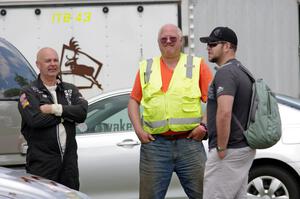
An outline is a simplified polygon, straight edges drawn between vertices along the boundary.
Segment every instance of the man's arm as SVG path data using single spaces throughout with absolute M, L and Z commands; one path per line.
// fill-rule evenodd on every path
M 217 99 L 217 108 L 216 119 L 217 139 L 217 147 L 219 148 L 218 153 L 219 157 L 222 159 L 224 158 L 226 154 L 225 154 L 227 147 L 228 142 L 230 133 L 231 120 L 234 97 L 230 95 L 220 95 Z
M 205 59 L 202 59 L 200 65 L 200 74 L 199 83 L 199 87 L 201 91 L 201 98 L 202 102 L 206 103 L 207 99 L 208 92 L 209 86 L 213 78 L 212 72 L 211 71 L 209 67 L 204 60 Z
M 196 139 L 194 140 L 202 141 L 203 139 L 207 139 L 207 131 L 206 122 L 207 124 L 206 112 L 204 112 L 203 115 L 201 123 L 196 127 L 194 128 L 187 138 Z
M 139 139 L 142 143 L 146 143 L 150 142 L 154 140 L 154 137 L 150 134 L 144 131 L 141 122 L 140 113 L 139 104 L 137 101 L 132 98 L 129 99 L 128 108 L 128 114 L 132 124 Z
M 203 103 L 206 103 L 207 99 L 209 85 L 212 80 L 212 74 L 208 66 L 205 62 L 204 59 L 202 59 L 200 65 L 200 72 L 199 77 L 200 75 L 199 82 L 199 87 L 201 91 L 201 99 Z M 207 133 L 206 125 L 207 123 L 206 111 L 204 112 L 203 113 L 202 120 L 200 125 L 193 129 L 188 138 L 190 138 L 201 141 L 202 140 L 206 137 Z
M 72 99 L 71 98 L 72 104 L 70 105 L 62 105 L 62 118 L 71 120 L 78 123 L 81 123 L 85 121 L 87 114 L 88 107 L 88 103 L 83 97 L 77 88 L 74 86 L 73 90 L 73 94 Z
M 19 102 L 18 104 L 18 108 L 22 118 L 27 125 L 34 128 L 41 128 L 53 126 L 59 124 L 61 121 L 60 117 L 56 117 L 55 115 L 46 114 L 41 111 L 40 108 L 40 102 L 36 97 L 33 91 L 29 88 L 21 91 Z

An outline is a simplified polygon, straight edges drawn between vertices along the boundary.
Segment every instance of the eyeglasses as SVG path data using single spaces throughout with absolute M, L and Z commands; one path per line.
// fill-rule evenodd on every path
M 207 43 L 207 47 L 214 48 L 215 47 L 219 44 L 223 44 L 226 42 L 224 41 L 217 41 L 219 42 L 215 42 Z
M 177 37 L 169 36 L 171 37 L 164 37 L 160 38 L 160 43 L 164 45 L 167 44 L 168 40 L 170 43 L 176 43 L 177 41 Z

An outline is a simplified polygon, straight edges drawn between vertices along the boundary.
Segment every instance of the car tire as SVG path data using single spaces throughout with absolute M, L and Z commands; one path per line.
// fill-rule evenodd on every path
M 283 197 L 291 199 L 299 199 L 300 197 L 298 187 L 298 183 L 295 177 L 285 170 L 279 167 L 273 166 L 259 166 L 251 169 L 249 173 L 247 192 L 248 198 L 264 198 L 262 199 L 269 198 L 281 198 Z

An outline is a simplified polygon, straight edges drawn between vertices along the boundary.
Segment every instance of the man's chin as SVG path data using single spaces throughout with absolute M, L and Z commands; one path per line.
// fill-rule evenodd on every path
M 56 73 L 48 73 L 48 76 L 51 77 L 56 78 L 57 77 L 59 73 L 55 72 Z
M 217 61 L 217 59 L 213 57 L 212 58 L 208 58 L 209 61 L 213 63 L 216 63 Z

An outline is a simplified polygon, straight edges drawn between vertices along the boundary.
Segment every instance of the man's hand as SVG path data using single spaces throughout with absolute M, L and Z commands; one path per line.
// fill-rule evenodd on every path
M 226 150 L 222 151 L 217 151 L 218 155 L 221 160 L 225 158 L 226 154 Z
M 198 126 L 192 130 L 192 131 L 187 138 L 190 138 L 198 141 L 202 141 L 205 136 L 207 133 L 207 131 L 205 127 L 201 125 Z
M 40 108 L 41 112 L 47 114 L 52 114 L 52 108 L 51 104 L 43 104 L 45 105 L 41 105 Z
M 138 137 L 141 142 L 141 143 L 145 144 L 155 140 L 153 136 L 150 134 L 144 131 L 139 131 L 141 132 L 136 133 Z

